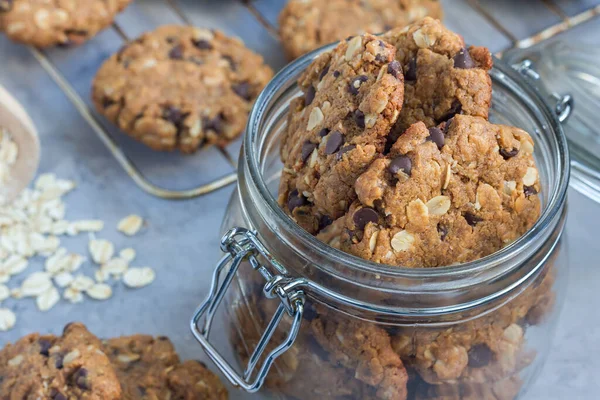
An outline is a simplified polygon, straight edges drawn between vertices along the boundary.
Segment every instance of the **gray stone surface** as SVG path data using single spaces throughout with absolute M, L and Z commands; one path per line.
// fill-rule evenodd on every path
M 38 313 L 32 300 L 7 300 L 3 305 L 17 311 L 18 322 L 14 330 L 0 334 L 0 346 L 32 331 L 59 332 L 64 324 L 73 320 L 83 320 L 100 337 L 142 332 L 169 335 L 185 358 L 206 358 L 188 331 L 189 318 L 208 288 L 211 270 L 218 259 L 219 228 L 231 187 L 194 200 L 173 202 L 156 199 L 140 191 L 114 161 L 90 128 L 24 46 L 13 44 L 0 36 L 0 82 L 24 104 L 39 128 L 43 148 L 40 172 L 50 171 L 78 182 L 79 188 L 67 197 L 69 219 L 89 217 L 104 219 L 108 225 L 99 236 L 112 240 L 118 248 L 132 246 L 139 252 L 135 265 L 148 265 L 157 269 L 157 279 L 152 286 L 138 290 L 129 290 L 116 283 L 114 297 L 105 303 L 88 300 L 84 304 L 72 305 L 63 301 L 48 313 Z M 600 206 L 571 190 L 567 233 L 571 272 L 566 300 L 552 349 L 540 377 L 525 398 L 534 400 L 575 399 L 591 400 L 600 397 L 600 382 L 594 377 L 600 370 L 600 323 L 597 317 L 600 300 L 596 286 L 600 279 L 597 254 Z M 182 157 L 177 154 L 156 154 L 112 129 L 118 141 L 153 181 L 172 188 L 181 188 L 222 175 L 232 169 L 213 148 L 190 157 Z M 241 37 L 276 69 L 285 64 L 276 40 L 241 3 L 234 1 L 200 1 L 184 0 L 178 5 L 193 23 L 218 28 Z M 103 59 L 120 47 L 122 39 L 110 28 L 85 45 L 75 49 L 55 49 L 48 52 L 49 57 L 88 103 L 90 82 Z M 558 17 L 544 8 L 541 1 L 488 1 L 483 1 L 484 7 L 521 39 L 556 22 Z M 466 0 L 444 0 L 448 25 L 464 35 L 468 42 L 487 45 L 495 51 L 507 48 L 511 41 L 471 8 Z M 179 16 L 161 0 L 145 0 L 134 4 L 116 20 L 128 36 L 134 36 L 159 24 L 180 22 Z M 115 230 L 117 220 L 130 213 L 137 213 L 146 218 L 148 224 L 138 236 L 128 239 Z M 567 40 L 584 41 L 597 46 L 600 35 L 600 21 L 596 20 L 562 36 Z M 253 4 L 274 26 L 284 0 L 255 0 Z M 600 2 L 591 0 L 579 1 L 558 0 L 558 4 L 571 15 Z M 85 252 L 87 237 L 65 239 L 67 246 L 75 251 Z M 258 398 L 232 390 L 232 399 Z M 41 259 L 32 263 L 30 270 L 41 269 Z M 92 267 L 87 263 L 82 270 L 91 274 Z M 239 147 L 239 142 L 230 147 L 234 154 Z

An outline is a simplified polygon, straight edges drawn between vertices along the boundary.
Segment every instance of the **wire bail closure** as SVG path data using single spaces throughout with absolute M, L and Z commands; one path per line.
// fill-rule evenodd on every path
M 228 231 L 221 240 L 221 250 L 226 254 L 219 262 L 214 272 L 209 294 L 196 311 L 191 322 L 192 332 L 210 358 L 226 376 L 231 383 L 238 386 L 251 393 L 258 391 L 262 386 L 270 368 L 276 359 L 292 346 L 300 329 L 305 301 L 305 296 L 303 291 L 304 281 L 290 277 L 287 270 L 274 258 L 257 237 L 256 233 L 244 228 L 237 227 Z M 266 281 L 263 291 L 266 297 L 273 299 L 279 299 L 280 303 L 270 322 L 253 352 L 242 375 L 235 370 L 209 341 L 211 326 L 216 312 L 243 261 L 248 261 L 254 270 L 260 273 Z M 255 373 L 258 362 L 262 359 L 267 346 L 285 314 L 292 318 L 292 323 L 285 340 L 267 354 L 260 369 Z M 263 264 L 259 261 L 259 256 L 268 261 Z M 224 272 L 225 276 L 221 283 L 221 276 Z

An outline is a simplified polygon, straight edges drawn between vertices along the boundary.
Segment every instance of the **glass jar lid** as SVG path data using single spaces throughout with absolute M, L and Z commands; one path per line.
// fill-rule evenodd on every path
M 571 187 L 600 204 L 600 132 L 598 128 L 600 124 L 600 49 L 575 45 L 557 41 L 534 49 L 516 50 L 508 53 L 505 57 L 506 61 L 537 82 L 535 83 L 549 93 L 549 101 L 555 101 L 557 114 L 564 114 L 563 126 L 569 145 L 571 156 Z

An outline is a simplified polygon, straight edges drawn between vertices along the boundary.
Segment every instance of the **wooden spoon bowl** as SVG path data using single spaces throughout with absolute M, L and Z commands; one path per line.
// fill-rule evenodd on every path
M 24 109 L 1 85 L 0 88 L 0 126 L 10 133 L 12 139 L 17 145 L 19 150 L 17 159 L 15 163 L 11 168 L 8 180 L 4 184 L 0 183 L 0 203 L 4 203 L 12 201 L 23 189 L 27 187 L 35 175 L 39 164 L 40 156 L 40 145 L 37 131 L 33 122 Z

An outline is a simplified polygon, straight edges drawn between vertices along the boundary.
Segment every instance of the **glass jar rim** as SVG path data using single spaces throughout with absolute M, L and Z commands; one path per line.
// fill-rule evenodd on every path
M 318 55 L 335 47 L 338 43 L 334 43 L 300 57 L 279 71 L 259 96 L 249 116 L 240 166 L 240 172 L 245 168 L 249 175 L 251 183 L 255 186 L 259 194 L 259 199 L 266 207 L 270 215 L 276 217 L 276 223 L 296 237 L 318 254 L 325 257 L 333 256 L 346 267 L 357 272 L 411 279 L 462 278 L 479 274 L 495 268 L 500 275 L 509 271 L 501 266 L 508 265 L 507 261 L 525 249 L 529 243 L 541 237 L 549 226 L 558 219 L 565 204 L 570 174 L 569 164 L 569 155 L 566 138 L 561 125 L 556 116 L 544 99 L 538 88 L 511 67 L 494 57 L 494 66 L 491 72 L 493 77 L 500 79 L 511 78 L 551 123 L 550 130 L 553 134 L 551 142 L 559 157 L 553 160 L 558 176 L 558 183 L 554 185 L 540 216 L 532 228 L 514 242 L 492 254 L 474 261 L 448 266 L 432 268 L 412 268 L 382 264 L 366 260 L 334 248 L 322 242 L 303 229 L 284 212 L 270 191 L 262 175 L 260 157 L 262 145 L 260 126 L 262 118 L 268 110 L 269 101 L 273 95 L 280 92 L 291 79 L 295 79 Z

